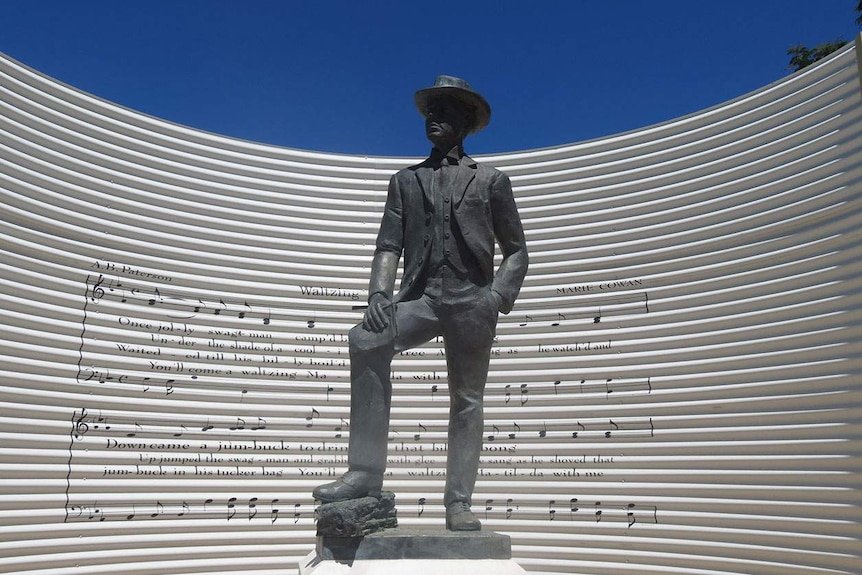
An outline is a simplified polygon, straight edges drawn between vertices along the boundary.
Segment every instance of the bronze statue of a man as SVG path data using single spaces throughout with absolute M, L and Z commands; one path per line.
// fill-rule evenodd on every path
M 508 177 L 497 170 L 477 163 L 463 152 L 463 138 L 487 126 L 492 111 L 485 99 L 461 79 L 439 75 L 434 86 L 417 91 L 414 102 L 425 119 L 426 135 L 433 145 L 429 159 L 392 175 L 372 265 L 367 309 L 363 322 L 349 331 L 351 371 L 351 402 L 348 471 L 337 481 L 316 487 L 313 497 L 325 503 L 375 495 L 380 491 L 386 463 L 391 394 L 390 367 L 393 355 L 442 335 L 445 343 L 450 404 L 446 482 L 444 497 L 447 530 L 479 530 L 481 525 L 469 508 L 478 471 L 483 431 L 483 397 L 498 314 L 510 312 L 527 271 L 528 259 L 523 230 Z M 393 296 L 397 267 L 403 253 L 404 271 L 399 292 Z M 504 259 L 494 273 L 495 243 L 499 244 Z

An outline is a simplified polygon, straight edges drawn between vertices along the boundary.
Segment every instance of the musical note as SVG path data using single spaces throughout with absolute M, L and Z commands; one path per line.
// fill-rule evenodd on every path
M 312 408 L 311 415 L 310 415 L 305 418 L 306 422 L 305 427 L 310 429 L 313 425 L 313 420 L 314 418 L 318 418 L 320 417 L 320 413 L 314 408 Z
M 258 501 L 258 497 L 253 497 L 249 499 L 248 506 L 248 520 L 250 521 L 257 515 L 257 511 L 256 502 Z
M 311 320 L 307 320 L 307 328 L 312 329 L 310 328 L 315 328 L 316 322 L 316 312 L 315 314 L 314 312 L 313 317 Z
M 559 326 L 561 321 L 565 321 L 567 319 L 566 315 L 563 314 L 558 312 L 557 315 L 557 319 L 553 322 L 551 324 L 552 328 L 553 327 Z
M 555 500 L 551 500 L 548 502 L 548 506 L 549 520 L 552 521 L 554 520 L 556 515 L 556 511 L 553 507 L 557 504 Z
M 271 321 L 271 309 L 267 309 L 267 314 L 263 317 L 262 322 L 265 325 L 270 325 Z
M 645 523 L 658 524 L 657 513 L 657 506 L 643 506 L 638 509 L 635 503 L 629 503 L 626 507 L 626 517 L 628 521 L 628 528 L 632 527 L 636 523 Z M 642 509 L 645 511 L 640 511 Z
M 528 384 L 525 383 L 520 385 L 520 402 L 523 407 L 528 401 L 528 395 L 529 391 L 527 388 Z
M 579 500 L 576 498 L 571 498 L 570 501 L 570 520 L 574 520 L 574 515 L 578 510 L 578 506 L 577 508 L 576 504 Z
M 504 389 L 505 391 L 505 404 L 508 404 L 511 398 L 510 395 L 510 391 L 511 385 L 507 384 Z
M 596 521 L 597 523 L 601 521 L 602 519 L 603 511 L 599 508 L 603 505 L 602 504 L 601 502 L 596 502 L 595 505 L 595 515 Z
M 547 429 L 546 422 L 543 421 L 542 428 L 538 433 L 538 437 L 543 438 L 547 437 Z
M 188 428 L 184 425 L 180 424 L 180 431 L 174 433 L 173 436 L 176 437 L 181 437 L 184 433 L 188 431 Z
M 271 510 L 270 514 L 271 520 L 271 524 L 273 524 L 277 521 L 278 517 L 279 509 L 275 508 L 275 504 L 279 502 L 279 499 L 275 498 L 270 503 Z
M 236 514 L 235 504 L 238 498 L 234 497 L 230 497 L 227 502 L 227 520 L 230 521 Z
M 163 504 L 159 501 L 157 501 L 156 504 L 155 511 L 149 515 L 151 518 L 155 518 L 159 516 L 163 513 L 164 509 L 164 508 Z
M 520 327 L 524 327 L 528 325 L 529 323 L 533 321 L 533 316 L 529 315 L 525 315 L 525 319 L 523 323 L 519 323 Z
M 344 418 L 340 418 L 340 424 L 334 429 L 336 433 L 335 436 L 336 439 L 340 439 L 342 436 L 342 430 L 349 430 L 349 425 Z
M 485 502 L 485 520 L 489 519 L 488 518 L 488 514 L 493 508 L 492 503 L 493 505 L 494 500 L 492 499 L 486 499 Z
M 427 428 L 423 425 L 420 423 L 418 423 L 418 427 L 420 428 L 420 432 L 414 434 L 414 440 L 418 441 L 419 440 L 421 439 L 421 433 L 427 433 Z
M 513 422 L 513 432 L 509 433 L 508 438 L 513 441 L 516 437 L 516 433 L 520 433 L 521 431 L 521 427 L 515 422 Z
M 431 386 L 431 396 L 432 402 L 435 398 L 435 396 L 438 391 L 438 385 L 435 384 Z
M 612 420 L 609 420 L 610 424 L 614 427 L 616 431 L 619 431 L 620 428 L 621 427 Z M 611 438 L 612 436 L 612 431 L 610 430 L 605 432 L 605 437 L 607 438 Z
M 417 500 L 418 512 L 417 517 L 421 517 L 425 510 L 426 498 L 422 497 Z
M 506 502 L 506 519 L 510 519 L 512 515 L 513 511 L 513 507 L 512 506 L 514 501 L 512 498 L 508 498 Z
M 132 511 L 126 516 L 126 520 L 133 520 L 136 515 L 136 507 L 134 503 L 132 505 Z
M 201 431 L 204 432 L 214 429 L 214 426 L 210 424 L 210 421 L 208 417 L 206 424 L 205 425 L 201 427 Z
M 294 506 L 294 524 L 298 523 L 299 520 L 301 515 L 300 510 L 301 503 L 296 503 Z
M 266 422 L 263 418 L 259 417 L 257 419 L 257 425 L 251 427 L 251 430 L 254 431 L 266 429 Z
M 238 312 L 237 317 L 240 319 L 244 319 L 248 310 L 249 314 L 252 310 L 252 307 L 249 305 L 247 301 L 244 301 L 243 303 L 246 309 L 242 310 Z
M 135 437 L 138 433 L 143 431 L 143 429 L 141 425 L 136 422 L 133 422 L 134 430 L 134 431 L 127 432 L 126 437 Z
M 240 430 L 244 430 L 245 428 L 246 423 L 245 419 L 238 417 L 237 416 L 235 425 L 229 427 L 229 430 L 234 431 Z
M 188 514 L 190 510 L 190 508 L 187 502 L 183 501 L 181 506 L 181 510 L 177 515 L 178 517 L 182 517 Z
M 493 441 L 496 439 L 496 435 L 499 434 L 500 430 L 499 429 L 496 425 L 492 425 L 493 433 L 492 433 L 487 436 L 487 440 L 489 441 Z
M 334 391 L 334 388 L 331 386 L 327 386 L 326 391 L 326 400 L 328 403 L 330 393 Z
M 89 514 L 88 519 L 92 520 L 96 517 L 98 517 L 100 522 L 105 520 L 105 516 L 103 511 L 102 511 L 101 507 L 97 507 L 97 503 L 93 502 L 95 503 L 89 508 Z
M 220 315 L 221 311 L 229 309 L 226 303 L 220 298 L 219 301 L 220 305 L 223 306 L 223 309 L 215 308 L 213 313 L 215 314 L 213 315 Z
M 153 306 L 158 302 L 160 305 L 163 301 L 160 291 L 156 286 L 153 291 L 153 297 L 148 300 L 148 305 Z
M 579 430 L 572 433 L 572 438 L 578 438 L 579 431 L 580 432 L 586 431 L 586 427 L 579 421 L 577 421 L 576 425 L 578 426 Z

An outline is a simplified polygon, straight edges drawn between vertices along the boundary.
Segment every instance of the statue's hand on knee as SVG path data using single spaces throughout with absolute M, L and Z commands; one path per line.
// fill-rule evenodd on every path
M 369 305 L 363 320 L 363 327 L 367 330 L 377 333 L 381 332 L 390 324 L 390 315 L 393 303 L 382 292 L 377 292 L 372 295 L 369 300 Z

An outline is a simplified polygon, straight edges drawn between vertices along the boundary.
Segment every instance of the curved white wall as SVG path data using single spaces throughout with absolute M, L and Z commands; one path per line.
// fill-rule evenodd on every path
M 487 528 L 512 535 L 515 559 L 531 573 L 630 574 L 858 574 L 860 562 L 860 305 L 862 294 L 860 89 L 855 52 L 851 46 L 826 61 L 737 100 L 675 121 L 590 142 L 479 158 L 511 175 L 531 251 L 531 269 L 513 314 L 501 318 L 486 395 L 488 440 L 474 502 Z M 0 57 L 0 302 L 0 572 L 34 574 L 291 573 L 314 544 L 312 487 L 343 470 L 349 421 L 345 333 L 361 316 L 373 244 L 389 175 L 414 160 L 303 152 L 232 140 L 156 120 L 77 91 Z M 396 359 L 389 477 L 403 525 L 441 527 L 446 413 L 445 360 L 434 343 Z

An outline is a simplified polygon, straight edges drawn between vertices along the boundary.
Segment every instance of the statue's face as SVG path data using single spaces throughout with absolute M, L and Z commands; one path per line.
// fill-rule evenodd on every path
M 471 117 L 469 109 L 459 101 L 451 98 L 438 98 L 429 102 L 426 112 L 426 136 L 436 146 L 446 151 L 463 140 L 467 133 Z

